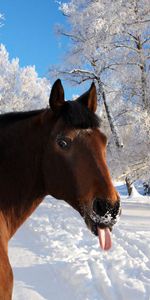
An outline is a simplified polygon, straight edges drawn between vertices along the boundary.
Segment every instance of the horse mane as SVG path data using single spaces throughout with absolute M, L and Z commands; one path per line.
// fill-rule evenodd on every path
M 22 112 L 24 111 L 17 112 L 13 112 L 2 114 L 0 116 L 0 127 L 4 127 L 9 125 L 13 122 L 15 122 L 15 123 L 19 121 L 27 119 L 31 117 L 37 116 L 39 114 L 44 111 L 44 109 L 40 109 L 38 110 L 26 111 Z
M 94 113 L 92 112 L 85 106 L 76 101 L 66 101 L 59 113 L 57 118 L 62 117 L 66 125 L 71 128 L 81 129 L 85 129 L 96 128 L 100 127 L 101 121 L 99 117 Z M 7 113 L 0 115 L 0 128 L 2 128 L 10 125 L 17 122 L 28 119 L 32 117 L 36 116 L 45 111 L 45 109 L 41 109 L 37 110 L 27 111 L 13 112 Z
M 76 101 L 66 101 L 61 110 L 60 114 L 64 121 L 67 125 L 69 127 L 79 129 L 85 129 L 96 128 L 100 127 L 101 123 L 101 121 L 99 117 L 93 112 L 89 110 L 86 106 Z

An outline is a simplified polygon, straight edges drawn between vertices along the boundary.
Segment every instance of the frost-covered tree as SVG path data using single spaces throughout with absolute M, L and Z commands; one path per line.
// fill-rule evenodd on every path
M 65 61 L 66 67 L 64 67 L 62 74 L 71 80 L 71 81 L 79 84 L 88 80 L 94 80 L 96 83 L 98 88 L 99 100 L 103 102 L 110 127 L 114 137 L 117 146 L 122 148 L 123 143 L 116 125 L 111 111 L 109 106 L 107 102 L 107 92 L 110 91 L 110 86 L 106 80 L 107 74 L 109 69 L 111 69 L 108 58 L 109 52 L 107 48 L 108 40 L 106 43 L 106 37 L 108 38 L 110 34 L 106 33 L 106 27 L 105 25 L 106 21 L 102 14 L 100 17 L 100 13 L 96 14 L 101 7 L 99 1 L 81 1 L 73 0 L 68 3 L 62 3 L 60 6 L 61 11 L 66 17 L 69 22 L 69 28 L 67 32 L 64 28 L 59 27 L 58 30 L 61 34 L 71 39 L 72 45 L 70 50 Z M 103 13 L 106 14 L 106 10 L 103 9 Z
M 109 148 L 111 155 L 108 159 L 113 166 L 113 173 L 117 176 L 124 173 L 124 177 L 127 173 L 132 173 L 134 177 L 138 176 L 149 169 L 147 156 L 149 144 L 148 134 L 150 123 L 148 111 L 149 109 L 149 76 L 150 32 L 149 28 L 150 20 L 149 13 L 150 9 L 148 0 L 114 0 L 87 0 L 71 0 L 67 2 L 61 2 L 59 7 L 68 22 L 66 28 L 59 26 L 58 31 L 61 35 L 66 36 L 70 41 L 66 55 L 65 64 L 59 71 L 67 79 L 79 84 L 93 79 L 97 84 L 99 97 L 99 101 L 104 104 L 107 120 L 103 123 L 108 131 L 107 123 L 109 123 L 114 139 L 110 136 L 109 143 Z M 124 142 L 124 149 L 120 151 L 116 149 L 113 140 L 115 140 L 115 144 L 120 146 L 122 144 L 121 135 Z M 103 108 L 102 114 L 103 120 L 105 116 Z M 117 171 L 115 169 L 117 163 Z
M 50 85 L 49 81 L 45 78 L 39 78 L 35 70 L 35 66 L 28 66 L 20 69 L 19 63 L 19 59 L 14 59 L 10 60 L 9 55 L 4 45 L 0 45 L 0 113 L 11 111 L 35 109 L 47 106 L 47 100 L 49 96 L 50 89 Z
M 150 34 L 149 0 L 117 0 L 113 1 L 109 0 L 85 1 L 72 0 L 68 2 L 59 4 L 62 12 L 66 17 L 69 22 L 69 28 L 65 29 L 60 27 L 59 29 L 60 33 L 70 38 L 73 43 L 67 57 L 67 63 L 69 63 L 69 68 L 65 69 L 68 79 L 68 72 L 72 80 L 79 83 L 90 79 L 91 80 L 95 79 L 98 83 L 100 93 L 103 99 L 104 91 L 111 91 L 121 87 L 123 96 L 127 99 L 134 101 L 138 99 L 145 109 L 148 107 L 148 98 L 149 92 L 146 90 L 150 87 L 148 83 L 149 77 L 149 52 L 150 46 L 149 42 Z M 111 128 L 113 133 L 113 119 L 108 114 Z M 111 79 L 112 75 L 114 80 Z
M 147 109 L 149 105 L 148 97 L 149 93 L 150 37 L 150 9 L 149 0 L 116 0 L 114 1 L 110 0 L 84 1 L 72 0 L 66 3 L 61 3 L 60 8 L 64 15 L 66 16 L 70 26 L 68 32 L 60 27 L 60 32 L 64 35 L 69 37 L 72 41 L 71 51 L 69 53 L 69 62 L 75 64 L 79 65 L 79 67 L 84 66 L 85 69 L 82 75 L 86 81 L 87 77 L 94 77 L 101 75 L 101 80 L 105 85 L 113 87 L 110 83 L 111 74 L 118 81 L 124 91 L 125 98 L 133 101 L 137 101 L 142 104 L 143 108 Z M 79 68 L 76 70 L 72 70 L 71 75 L 77 75 L 79 72 Z M 115 88 L 117 86 L 115 81 Z
M 121 152 L 117 152 L 114 144 L 112 140 L 109 140 L 108 151 L 109 155 L 108 156 L 108 160 L 114 177 L 118 177 L 123 178 L 129 177 L 132 184 L 136 179 L 141 178 L 149 179 L 150 161 L 150 140 L 149 136 L 150 126 L 150 116 L 147 111 L 143 111 L 142 107 L 137 108 L 131 104 L 130 106 L 130 110 L 124 114 L 120 115 L 120 120 L 118 124 L 124 141 L 124 147 Z
M 113 64 L 116 68 L 118 65 L 118 72 L 122 86 L 122 93 L 125 99 L 127 99 L 139 105 L 142 105 L 143 109 L 145 109 L 149 111 L 150 107 L 149 92 L 150 94 L 150 27 L 150 9 L 149 0 L 130 0 L 126 1 L 122 0 L 123 1 L 118 1 L 118 7 L 120 2 L 119 11 L 122 13 L 120 23 L 121 27 L 118 33 L 113 37 L 112 46 L 112 53 L 114 53 L 113 58 Z

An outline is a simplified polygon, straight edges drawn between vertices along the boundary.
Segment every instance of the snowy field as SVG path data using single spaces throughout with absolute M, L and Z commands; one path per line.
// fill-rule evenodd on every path
M 118 185 L 118 189 L 122 197 L 122 215 L 118 224 L 114 227 L 113 234 L 113 246 L 111 251 L 107 252 L 103 252 L 99 247 L 98 238 L 94 237 L 89 231 L 78 213 L 68 206 L 65 202 L 56 200 L 49 196 L 45 200 L 26 223 L 22 227 L 11 241 L 9 249 L 10 258 L 14 273 L 15 281 L 13 300 L 150 300 L 150 294 L 150 197 L 135 195 L 135 197 L 128 198 L 124 186 Z

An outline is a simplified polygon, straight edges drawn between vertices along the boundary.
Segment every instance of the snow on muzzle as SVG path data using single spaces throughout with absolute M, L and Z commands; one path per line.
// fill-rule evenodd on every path
M 119 200 L 113 205 L 109 202 L 105 200 L 96 198 L 93 203 L 93 209 L 89 216 L 91 220 L 91 229 L 99 238 L 100 247 L 104 250 L 108 250 L 111 248 L 112 244 L 111 236 L 111 232 L 113 225 L 117 223 L 118 220 L 121 213 L 120 202 Z

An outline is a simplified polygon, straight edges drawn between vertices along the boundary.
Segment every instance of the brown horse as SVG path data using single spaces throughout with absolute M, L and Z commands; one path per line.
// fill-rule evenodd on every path
M 99 235 L 101 247 L 106 250 L 110 248 L 111 244 L 110 231 L 113 225 L 115 224 L 120 211 L 120 203 L 119 197 L 112 183 L 106 162 L 105 151 L 106 153 L 106 137 L 100 130 L 100 122 L 95 113 L 97 105 L 96 89 L 93 82 L 89 90 L 75 101 L 64 101 L 64 91 L 60 80 L 57 80 L 52 87 L 50 98 L 50 108 L 46 109 L 28 112 L 9 113 L 0 116 L 0 300 L 8 300 L 12 299 L 13 276 L 8 256 L 8 241 L 14 234 L 21 225 L 31 214 L 40 203 L 46 195 L 51 195 L 58 199 L 63 199 L 81 214 L 90 230 L 96 235 Z

